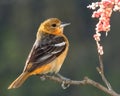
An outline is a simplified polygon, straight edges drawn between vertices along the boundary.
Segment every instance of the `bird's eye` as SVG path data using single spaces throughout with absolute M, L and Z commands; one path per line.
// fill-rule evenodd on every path
M 52 24 L 52 27 L 56 27 L 57 25 L 56 24 Z

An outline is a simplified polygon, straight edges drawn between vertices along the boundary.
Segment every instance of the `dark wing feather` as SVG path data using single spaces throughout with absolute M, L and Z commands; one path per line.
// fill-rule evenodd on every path
M 46 35 L 48 36 L 44 36 L 41 40 L 42 41 L 38 43 L 40 44 L 34 44 L 34 45 L 30 54 L 26 63 L 27 63 L 25 68 L 24 71 L 28 71 L 30 72 L 39 67 L 45 64 L 47 64 L 54 60 L 55 59 L 64 51 L 66 47 L 66 43 L 64 37 L 60 36 L 50 35 Z M 29 65 L 29 64 L 33 64 L 32 65 L 32 66 L 30 65 L 30 68 Z

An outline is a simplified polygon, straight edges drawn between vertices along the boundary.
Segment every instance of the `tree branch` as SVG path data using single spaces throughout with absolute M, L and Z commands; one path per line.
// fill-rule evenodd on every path
M 108 94 L 112 96 L 120 96 L 120 94 L 119 94 L 112 90 L 110 90 L 99 83 L 87 77 L 86 77 L 82 80 L 81 81 L 73 80 L 67 78 L 62 76 L 62 79 L 61 77 L 51 76 L 45 75 L 45 78 L 51 80 L 55 81 L 59 83 L 63 84 L 64 81 L 64 84 L 73 85 L 81 86 L 82 85 L 91 85 L 101 90 L 102 91 L 103 91 Z

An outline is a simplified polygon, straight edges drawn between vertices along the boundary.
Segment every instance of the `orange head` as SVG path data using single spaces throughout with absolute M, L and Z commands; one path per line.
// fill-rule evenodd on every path
M 38 30 L 38 32 L 46 32 L 46 33 L 58 35 L 63 33 L 63 28 L 71 23 L 62 24 L 62 23 L 59 19 L 55 18 L 51 18 L 46 20 L 40 25 L 40 26 Z

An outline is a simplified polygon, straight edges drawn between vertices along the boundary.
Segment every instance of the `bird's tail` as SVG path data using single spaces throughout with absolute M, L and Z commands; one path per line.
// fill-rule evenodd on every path
M 16 80 L 12 82 L 8 88 L 9 89 L 17 88 L 21 86 L 24 82 L 30 75 L 26 72 L 23 72 Z

